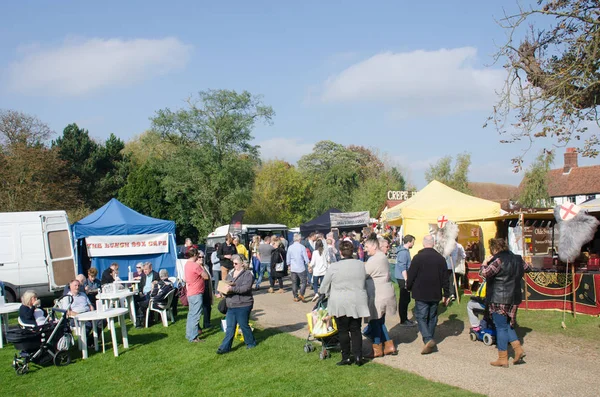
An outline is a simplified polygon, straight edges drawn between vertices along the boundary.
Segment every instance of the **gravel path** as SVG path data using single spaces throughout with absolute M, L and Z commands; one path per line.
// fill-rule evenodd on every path
M 455 318 L 446 319 L 438 324 L 435 338 L 438 343 L 438 352 L 424 356 L 420 354 L 423 345 L 416 327 L 400 327 L 397 315 L 386 319 L 386 324 L 398 348 L 399 354 L 376 359 L 376 362 L 415 373 L 426 378 L 492 396 L 503 396 L 520 392 L 527 396 L 600 396 L 600 344 L 571 338 L 543 335 L 531 331 L 524 336 L 524 349 L 527 354 L 525 365 L 511 366 L 507 369 L 490 367 L 489 362 L 497 359 L 497 349 L 469 340 L 467 323 Z M 301 338 L 306 338 L 308 331 L 305 314 L 313 307 L 313 303 L 294 303 L 290 289 L 286 286 L 286 292 L 282 294 L 268 294 L 264 288 L 255 293 L 255 304 L 252 318 L 265 328 L 276 328 Z M 366 354 L 371 348 L 370 341 L 364 341 L 363 348 Z M 311 298 L 312 292 L 307 289 L 307 296 Z

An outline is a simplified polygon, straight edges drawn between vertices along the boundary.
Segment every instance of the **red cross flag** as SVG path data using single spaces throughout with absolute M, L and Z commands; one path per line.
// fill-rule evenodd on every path
M 560 210 L 560 215 L 563 221 L 568 221 L 575 217 L 579 212 L 580 211 L 580 207 L 572 203 L 569 203 L 561 205 Z
M 448 221 L 448 218 L 444 215 L 442 215 L 437 218 L 437 219 L 438 226 L 440 229 L 444 227 Z

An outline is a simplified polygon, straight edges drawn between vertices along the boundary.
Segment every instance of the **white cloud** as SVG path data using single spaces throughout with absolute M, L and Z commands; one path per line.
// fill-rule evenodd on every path
M 501 87 L 505 74 L 503 70 L 479 67 L 474 66 L 477 56 L 477 49 L 470 47 L 429 51 L 420 50 L 400 53 L 386 52 L 375 55 L 370 58 L 355 64 L 328 79 L 323 85 L 320 97 L 323 102 L 340 102 L 361 101 L 382 102 L 391 104 L 396 114 L 404 117 L 414 114 L 446 114 L 469 110 L 489 109 L 496 99 L 495 91 Z
M 260 146 L 261 158 L 265 160 L 272 159 L 277 159 L 284 160 L 291 163 L 295 163 L 304 155 L 312 152 L 314 145 L 313 143 L 302 143 L 300 139 L 294 138 L 272 138 L 258 143 Z
M 34 45 L 20 49 L 21 58 L 10 65 L 8 73 L 8 83 L 11 90 L 24 94 L 55 96 L 78 96 L 110 86 L 119 85 L 128 85 L 185 68 L 193 47 L 183 43 L 176 38 L 168 37 L 161 39 L 133 39 L 129 40 L 96 38 L 84 40 L 78 39 L 67 39 L 58 47 L 44 48 Z

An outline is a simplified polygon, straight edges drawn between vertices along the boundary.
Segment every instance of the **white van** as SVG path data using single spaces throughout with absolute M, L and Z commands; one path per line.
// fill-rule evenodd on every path
M 61 292 L 68 283 L 75 278 L 77 269 L 74 257 L 72 236 L 66 212 L 62 211 L 44 211 L 40 212 L 22 212 L 0 213 L 0 280 L 4 283 L 7 302 L 16 302 L 24 292 L 29 289 L 35 290 L 39 297 L 53 296 Z

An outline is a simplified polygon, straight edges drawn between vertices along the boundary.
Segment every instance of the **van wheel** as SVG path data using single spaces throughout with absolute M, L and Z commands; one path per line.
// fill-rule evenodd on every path
M 5 290 L 6 295 L 5 300 L 6 298 L 7 303 L 12 303 L 16 302 L 16 295 L 12 290 L 8 289 Z

